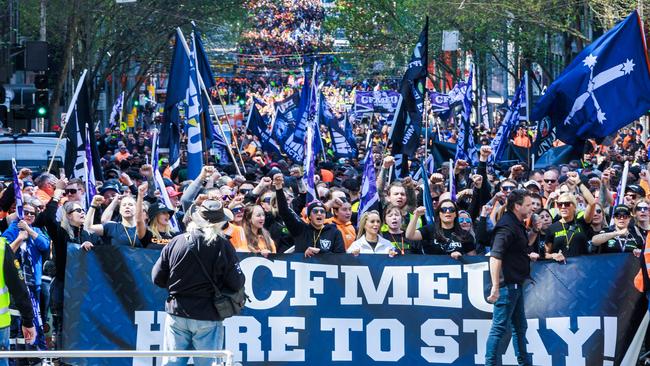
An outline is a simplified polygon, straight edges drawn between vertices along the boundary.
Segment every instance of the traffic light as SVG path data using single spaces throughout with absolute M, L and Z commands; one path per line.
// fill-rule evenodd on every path
M 41 118 L 47 118 L 48 114 L 49 99 L 48 80 L 47 75 L 41 74 L 37 74 L 35 78 L 34 84 L 36 89 L 35 96 L 35 106 L 36 117 Z
M 133 106 L 137 108 L 140 105 L 139 98 L 134 98 L 133 102 Z

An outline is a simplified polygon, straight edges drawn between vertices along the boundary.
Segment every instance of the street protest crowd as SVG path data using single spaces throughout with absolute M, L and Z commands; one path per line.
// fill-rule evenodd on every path
M 351 158 L 337 158 L 327 129 L 323 129 L 321 136 L 325 152 L 316 164 L 314 175 L 315 199 L 309 201 L 303 166 L 287 157 L 264 151 L 258 138 L 241 126 L 237 132 L 245 173 L 237 174 L 233 163 L 222 164 L 211 159 L 194 179 L 188 179 L 186 155 L 182 153 L 180 166 L 172 169 L 168 157 L 161 154 L 158 164 L 172 208 L 166 205 L 155 188 L 154 169 L 150 160 L 153 133 L 142 129 L 124 133 L 118 129 L 95 133 L 104 180 L 96 182 L 97 195 L 87 201 L 86 182 L 60 174 L 18 168 L 18 182 L 22 195 L 22 221 L 15 212 L 16 194 L 13 183 L 5 181 L 0 199 L 2 241 L 10 245 L 24 272 L 27 284 L 32 293 L 39 294 L 41 324 L 48 324 L 48 314 L 52 314 L 55 338 L 61 330 L 66 247 L 77 244 L 87 251 L 103 245 L 125 246 L 146 250 L 160 250 L 175 236 L 200 219 L 196 214 L 206 201 L 220 201 L 233 215 L 222 231 L 236 250 L 266 256 L 277 253 L 298 252 L 308 257 L 325 253 L 355 255 L 372 253 L 390 256 L 413 255 L 446 255 L 460 261 L 464 256 L 489 255 L 491 231 L 504 212 L 508 195 L 515 190 L 525 190 L 532 199 L 534 213 L 527 221 L 530 259 L 554 261 L 561 265 L 575 256 L 627 252 L 639 256 L 643 251 L 650 224 L 650 177 L 648 173 L 646 141 L 640 139 L 642 126 L 637 123 L 622 129 L 609 142 L 609 146 L 590 144 L 583 159 L 541 169 L 532 169 L 526 161 L 519 161 L 502 170 L 488 164 L 491 148 L 488 144 L 480 146 L 478 164 L 473 166 L 465 160 L 446 161 L 417 179 L 420 161 L 428 154 L 424 138 L 411 162 L 411 175 L 398 179 L 392 173 L 396 160 L 387 152 L 388 141 L 376 119 L 363 117 L 352 122 L 359 155 Z M 371 152 L 380 201 L 359 213 L 365 156 Z M 323 90 L 345 110 L 345 89 L 331 86 Z M 427 220 L 423 200 L 425 180 L 436 212 L 432 220 Z M 286 95 L 284 88 L 278 93 L 248 94 L 269 102 Z M 477 141 L 490 141 L 495 136 L 489 131 L 476 129 Z M 532 130 L 523 123 L 509 138 L 512 145 L 522 128 L 528 137 Z M 47 347 L 42 328 L 35 344 L 40 349 Z M 454 126 L 450 126 L 443 132 L 432 136 L 453 136 Z M 627 180 L 623 193 L 616 191 L 623 179 Z M 364 148 L 368 135 L 371 142 Z

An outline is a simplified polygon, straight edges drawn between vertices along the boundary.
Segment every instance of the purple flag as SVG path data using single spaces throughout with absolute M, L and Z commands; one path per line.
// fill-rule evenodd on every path
M 23 212 L 23 202 L 22 193 L 18 179 L 18 173 L 16 167 L 16 161 L 12 158 L 13 181 L 13 185 L 15 193 L 15 202 L 16 212 L 19 220 L 23 220 L 24 217 Z

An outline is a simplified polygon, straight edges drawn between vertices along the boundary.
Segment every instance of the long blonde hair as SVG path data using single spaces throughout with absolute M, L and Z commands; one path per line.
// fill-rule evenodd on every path
M 70 238 L 74 238 L 76 234 L 75 235 L 74 230 L 68 219 L 68 212 L 70 211 L 76 206 L 83 207 L 77 202 L 72 202 L 68 201 L 62 206 L 64 211 L 62 216 L 61 219 L 61 226 L 68 234 Z
M 162 233 L 166 234 L 169 238 L 172 234 L 172 229 L 171 224 L 163 225 L 165 226 L 159 227 L 159 226 L 157 218 L 157 214 L 149 223 L 149 229 L 152 233 L 154 237 L 158 239 L 162 239 L 162 237 L 161 233 Z M 170 212 L 170 220 L 172 214 Z
M 259 231 L 255 232 L 255 229 L 252 224 L 252 220 L 254 212 L 256 207 L 258 207 L 264 212 L 263 208 L 259 205 L 249 205 L 251 206 L 246 206 L 244 210 L 243 223 L 244 232 L 247 242 L 248 249 L 252 252 L 258 252 L 264 248 L 260 248 L 259 243 L 258 236 L 261 234 L 265 241 L 266 247 L 265 249 L 272 250 L 271 244 L 272 240 L 269 231 L 264 228 L 259 229 Z
M 365 233 L 365 225 L 367 221 L 369 216 L 372 214 L 374 214 L 378 216 L 381 224 L 381 216 L 377 210 L 372 210 L 364 213 L 361 217 L 359 221 L 358 228 L 357 239 L 364 237 Z

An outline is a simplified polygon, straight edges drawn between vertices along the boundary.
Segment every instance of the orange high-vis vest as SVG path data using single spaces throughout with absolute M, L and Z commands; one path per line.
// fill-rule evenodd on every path
M 644 282 L 642 270 L 646 270 L 646 275 L 650 276 L 650 231 L 646 238 L 642 254 L 644 257 L 645 268 L 641 268 L 636 276 L 634 280 L 634 285 L 640 292 L 644 292 Z

